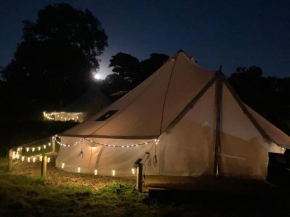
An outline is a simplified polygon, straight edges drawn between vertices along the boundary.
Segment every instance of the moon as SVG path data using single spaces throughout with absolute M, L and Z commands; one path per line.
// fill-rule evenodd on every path
M 100 74 L 96 73 L 95 75 L 94 73 L 94 77 L 96 80 L 100 80 L 101 78 Z

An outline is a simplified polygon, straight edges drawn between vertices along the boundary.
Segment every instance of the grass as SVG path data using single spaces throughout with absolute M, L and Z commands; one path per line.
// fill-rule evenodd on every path
M 115 182 L 105 187 L 99 192 L 95 193 L 88 187 L 76 187 L 64 186 L 55 188 L 47 187 L 43 179 L 35 178 L 31 178 L 26 176 L 9 174 L 0 174 L 0 202 L 0 216 L 85 216 L 135 216 L 136 213 L 140 216 L 145 216 L 152 215 L 152 211 L 141 201 L 147 196 L 134 190 L 133 186 L 123 183 Z
M 191 192 L 169 192 L 165 191 L 157 193 L 153 198 L 146 193 L 140 193 L 134 189 L 134 185 L 111 177 L 107 185 L 96 190 L 92 184 L 92 179 L 86 179 L 91 185 L 82 184 L 77 186 L 72 184 L 74 177 L 69 184 L 52 185 L 49 180 L 45 180 L 41 178 L 25 175 L 21 175 L 8 171 L 8 165 L 7 160 L 0 160 L 0 216 L 86 216 L 177 216 L 191 216 L 195 217 L 218 216 L 224 217 L 229 216 L 237 217 L 244 216 L 290 216 L 290 208 L 288 204 L 289 191 L 277 191 L 270 194 L 266 193 L 234 193 L 197 191 Z M 97 184 L 103 178 L 95 178 L 94 184 Z M 79 176 L 84 182 L 85 176 Z

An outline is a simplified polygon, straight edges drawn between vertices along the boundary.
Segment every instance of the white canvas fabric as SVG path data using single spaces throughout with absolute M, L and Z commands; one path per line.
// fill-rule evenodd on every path
M 260 130 L 255 126 L 223 81 L 221 106 L 220 149 L 219 153 L 215 154 L 216 140 L 216 82 L 218 78 L 213 71 L 202 69 L 195 62 L 193 58 L 189 58 L 184 52 L 179 52 L 171 58 L 158 70 L 142 83 L 122 98 L 88 120 L 61 134 L 61 148 L 56 164 L 59 168 L 72 172 L 92 173 L 96 170 L 100 175 L 112 175 L 113 170 L 116 176 L 134 176 L 133 164 L 138 158 L 142 158 L 146 175 L 181 176 L 191 176 L 214 175 L 214 160 L 216 155 L 218 160 L 218 169 L 219 175 L 226 176 L 244 177 L 258 179 L 265 179 L 267 174 L 268 154 L 271 150 L 278 153 L 285 151 L 281 147 L 290 147 L 290 138 L 248 107 L 249 112 L 260 126 Z M 270 139 L 264 138 L 261 129 L 270 135 Z

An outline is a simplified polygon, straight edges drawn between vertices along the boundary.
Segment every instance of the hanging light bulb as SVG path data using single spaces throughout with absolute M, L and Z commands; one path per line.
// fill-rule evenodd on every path
M 49 141 L 48 146 L 51 146 L 51 143 Z
M 47 160 L 48 163 L 50 163 L 50 157 L 48 157 Z
M 36 151 L 35 150 L 34 146 L 32 149 L 32 152 Z
M 115 170 L 112 170 L 112 176 L 115 176 Z
M 98 174 L 98 170 L 96 168 L 94 171 L 94 175 L 97 175 Z
M 81 167 L 78 167 L 78 173 L 82 172 L 81 171 Z
M 43 148 L 46 149 L 46 145 L 43 145 Z
M 30 163 L 30 157 L 27 158 L 28 163 Z
M 38 151 L 42 150 L 41 149 L 40 145 L 38 148 Z
M 62 163 L 62 164 L 61 168 L 64 169 L 65 165 L 65 163 Z
M 40 156 L 39 159 L 41 163 L 42 161 L 43 156 Z
M 36 161 L 36 157 L 33 157 L 33 163 L 37 162 Z
M 134 176 L 135 172 L 135 168 L 132 168 L 132 173 Z
M 25 156 L 22 156 L 21 160 L 24 161 L 25 160 Z
M 27 147 L 26 150 L 26 152 L 29 152 L 29 147 Z

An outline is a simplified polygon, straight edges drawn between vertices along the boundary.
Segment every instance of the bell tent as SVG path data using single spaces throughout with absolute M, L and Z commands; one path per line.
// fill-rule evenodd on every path
M 290 148 L 290 137 L 274 126 L 241 101 L 231 87 L 222 72 L 215 72 L 200 68 L 194 60 L 183 52 L 179 51 L 160 68 L 147 79 L 126 95 L 89 119 L 59 135 L 61 148 L 56 162 L 56 166 L 70 172 L 93 173 L 103 175 L 134 176 L 133 163 L 141 157 L 147 175 L 180 176 L 189 176 L 196 177 L 204 175 L 240 177 L 265 180 L 267 174 L 268 152 L 284 153 L 284 148 Z

